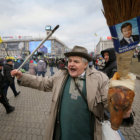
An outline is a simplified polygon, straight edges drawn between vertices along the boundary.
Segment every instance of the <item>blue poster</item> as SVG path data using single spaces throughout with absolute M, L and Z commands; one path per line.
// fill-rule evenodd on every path
M 109 28 L 111 33 L 114 45 L 116 52 L 121 53 L 134 49 L 136 46 L 140 41 L 140 16 L 137 17 L 129 20 L 128 20 L 119 24 L 113 25 L 115 26 L 110 26 Z
M 45 41 L 43 45 L 41 45 L 39 49 L 38 48 L 37 52 L 43 52 L 44 54 L 51 53 L 51 40 L 46 40 L 48 41 Z M 31 54 L 32 52 L 33 51 L 37 48 L 36 47 L 42 42 L 40 41 L 30 41 L 29 44 L 29 50 Z

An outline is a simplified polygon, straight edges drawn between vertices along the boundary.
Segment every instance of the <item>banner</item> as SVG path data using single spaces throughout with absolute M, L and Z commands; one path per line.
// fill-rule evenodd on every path
M 109 28 L 112 36 L 114 45 L 116 52 L 121 53 L 134 49 L 136 46 L 140 41 L 140 16 L 137 17 L 129 20 L 128 20 L 119 24 L 113 25 L 115 26 L 110 26 Z

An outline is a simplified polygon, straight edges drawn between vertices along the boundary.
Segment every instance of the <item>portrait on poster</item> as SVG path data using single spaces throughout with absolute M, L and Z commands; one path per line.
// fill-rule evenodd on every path
M 114 45 L 117 52 L 120 53 L 128 51 L 135 48 L 136 44 L 138 44 L 140 41 L 140 18 L 138 17 L 131 19 L 111 27 L 110 26 L 111 35 L 116 39 L 113 39 Z

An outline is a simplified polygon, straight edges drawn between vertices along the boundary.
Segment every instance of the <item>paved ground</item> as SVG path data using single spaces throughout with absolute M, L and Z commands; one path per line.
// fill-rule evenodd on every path
M 51 93 L 48 93 L 32 89 L 23 87 L 19 87 L 17 84 L 17 91 L 21 90 L 21 94 L 15 98 L 11 90 L 9 88 L 8 93 L 8 95 L 9 101 L 11 105 L 15 106 L 16 110 L 12 113 L 7 115 L 3 106 L 0 103 L 0 140 L 45 140 L 45 132 L 47 124 L 47 120 L 50 107 L 51 95 Z M 50 74 L 48 73 L 47 73 L 48 75 Z
M 139 63 L 137 58 L 132 58 L 132 61 L 130 65 L 130 71 L 138 75 L 140 75 L 140 61 Z
M 136 82 L 136 93 L 133 104 L 133 109 L 136 115 L 135 116 L 135 121 L 133 126 L 131 127 L 123 127 L 122 126 L 121 131 L 124 136 L 126 140 L 140 140 L 140 80 L 137 79 Z
M 11 105 L 15 106 L 16 110 L 12 113 L 7 115 L 2 105 L 0 103 L 0 140 L 45 140 L 45 132 L 47 124 L 47 120 L 50 107 L 51 95 L 52 97 L 51 93 L 47 93 L 28 88 L 23 87 L 19 87 L 17 84 L 17 90 L 21 90 L 21 94 L 17 97 L 15 98 L 11 90 L 8 91 L 8 95 L 9 101 Z M 136 92 L 137 92 L 133 106 L 134 109 L 136 113 L 135 122 L 134 126 L 129 128 L 121 128 L 121 130 L 126 140 L 139 140 L 140 138 L 140 108 L 139 110 L 140 102 L 140 94 L 138 94 L 140 90 L 140 80 L 137 80 L 136 87 Z M 46 74 L 49 75 L 49 73 Z

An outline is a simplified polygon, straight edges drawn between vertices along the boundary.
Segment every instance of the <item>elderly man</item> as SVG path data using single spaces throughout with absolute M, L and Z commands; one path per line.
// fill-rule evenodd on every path
M 22 74 L 20 71 L 14 70 L 11 73 L 12 76 L 16 76 L 20 85 L 48 92 L 53 92 L 51 108 L 49 116 L 47 133 L 47 140 L 90 140 L 92 139 L 97 140 L 101 140 L 101 125 L 99 121 L 103 116 L 103 111 L 104 111 L 103 107 L 97 105 L 102 102 L 105 107 L 106 105 L 108 89 L 108 79 L 106 75 L 99 71 L 93 68 L 88 68 L 88 62 L 92 60 L 91 56 L 90 56 L 85 48 L 79 46 L 75 46 L 71 52 L 64 53 L 67 58 L 68 56 L 68 69 L 64 69 L 60 70 L 55 74 L 51 77 L 39 77 L 27 74 Z

